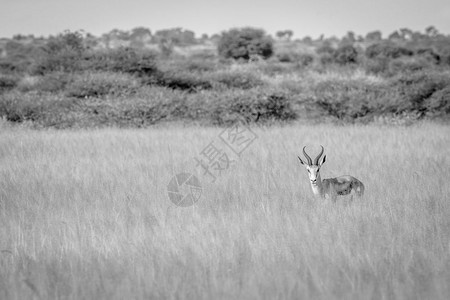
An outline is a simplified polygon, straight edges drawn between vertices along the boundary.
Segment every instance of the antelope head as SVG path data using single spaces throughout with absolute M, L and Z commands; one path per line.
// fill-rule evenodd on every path
M 311 184 L 314 185 L 321 184 L 317 182 L 319 177 L 320 179 L 320 175 L 319 172 L 322 165 L 325 161 L 326 159 L 326 155 L 321 158 L 323 159 L 320 159 L 324 151 L 324 149 L 322 145 L 321 147 L 321 151 L 318 156 L 314 159 L 314 163 L 313 161 L 308 155 L 305 150 L 306 146 L 304 147 L 303 148 L 303 153 L 307 160 L 306 164 L 298 155 L 298 158 L 301 164 L 304 165 L 308 172 L 308 174 Z

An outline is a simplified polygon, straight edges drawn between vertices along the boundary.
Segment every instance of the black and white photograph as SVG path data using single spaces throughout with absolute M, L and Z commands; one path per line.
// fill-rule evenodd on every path
M 311 1 L 181 0 L 2 0 L 0 4 L 0 300 L 103 299 L 269 300 L 300 299 L 402 299 L 450 300 L 450 0 Z

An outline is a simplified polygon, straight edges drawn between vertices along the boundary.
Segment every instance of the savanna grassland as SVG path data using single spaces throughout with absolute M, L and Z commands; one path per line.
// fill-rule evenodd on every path
M 192 32 L 176 29 L 153 32 L 139 27 L 129 32 L 113 31 L 100 37 L 70 31 L 48 39 L 17 35 L 11 39 L 0 39 L 0 299 L 450 299 L 450 290 L 450 162 L 447 154 L 450 147 L 450 37 L 429 26 L 424 33 L 402 29 L 384 39 L 378 31 L 362 37 L 349 32 L 346 37 L 293 40 L 289 30 L 274 38 L 255 28 L 233 29 L 216 36 L 196 38 Z M 312 197 L 307 174 L 296 159 L 305 144 L 312 156 L 323 144 L 327 160 L 321 171 L 323 178 L 349 174 L 363 181 L 367 190 L 363 199 L 340 198 L 337 203 Z M 220 143 L 220 132 L 234 123 L 249 126 L 258 137 L 238 156 L 230 152 L 232 163 L 213 181 L 195 161 L 211 142 Z M 167 187 L 173 176 L 182 172 L 194 173 L 201 181 L 203 195 L 193 207 L 179 207 L 170 201 Z
M 412 126 L 350 125 L 341 126 L 292 124 L 252 128 L 258 137 L 213 184 L 196 166 L 193 158 L 223 130 L 215 127 L 167 127 L 143 129 L 33 130 L 9 125 L 4 121 L 0 128 L 0 299 L 7 299 L 252 299 L 448 299 L 450 295 L 450 189 L 450 161 L 448 155 L 450 144 L 450 127 L 433 123 L 418 123 Z M 306 173 L 297 160 L 303 145 L 316 152 L 320 143 L 326 148 L 327 160 L 322 169 L 323 178 L 351 173 L 366 184 L 366 194 L 362 200 L 341 199 L 337 203 L 313 198 Z M 202 197 L 193 207 L 176 207 L 168 198 L 166 187 L 172 175 L 185 171 L 197 173 L 204 189 Z

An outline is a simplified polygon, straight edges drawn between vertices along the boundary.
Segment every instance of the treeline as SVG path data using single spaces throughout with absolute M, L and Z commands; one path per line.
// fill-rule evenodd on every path
M 210 37 L 204 36 L 199 41 L 192 32 L 179 29 L 156 32 L 153 36 L 145 27 L 124 34 L 114 31 L 121 40 L 133 40 L 124 47 L 110 42 L 100 47 L 92 40 L 98 38 L 78 32 L 68 32 L 46 39 L 18 36 L 3 43 L 0 59 L 0 116 L 11 122 L 26 123 L 36 127 L 53 127 L 57 128 L 110 126 L 139 127 L 165 122 L 194 122 L 204 124 L 223 125 L 237 121 L 263 123 L 291 121 L 297 119 L 336 120 L 342 122 L 370 122 L 380 120 L 447 118 L 450 112 L 450 39 L 430 26 L 422 33 L 401 30 L 385 39 L 377 32 L 368 33 L 364 38 L 350 33 L 341 39 L 331 38 L 292 40 L 292 30 L 279 31 L 276 40 L 258 28 L 242 28 L 225 31 L 212 42 Z M 157 36 L 156 47 L 148 47 Z
M 209 42 L 217 43 L 224 32 L 211 35 L 205 34 L 198 36 L 193 31 L 179 27 L 154 31 L 148 28 L 142 27 L 137 27 L 130 30 L 124 30 L 114 29 L 100 36 L 95 36 L 89 33 L 82 31 L 79 32 L 84 36 L 87 46 L 96 48 L 107 47 L 123 46 L 135 48 L 144 48 L 149 45 L 161 43 L 170 43 L 177 46 L 188 46 L 202 44 Z M 307 36 L 293 40 L 294 30 L 280 30 L 276 32 L 272 39 L 282 41 L 289 41 L 318 46 L 323 43 L 335 44 L 338 43 L 369 43 L 383 41 L 418 43 L 423 43 L 425 46 L 428 40 L 447 39 L 449 37 L 441 33 L 433 26 L 428 26 L 423 32 L 419 31 L 415 31 L 407 28 L 402 28 L 391 33 L 384 37 L 381 32 L 377 30 L 369 32 L 363 36 L 350 31 L 344 36 L 339 38 L 335 36 L 325 37 L 324 35 L 314 38 Z M 0 39 L 4 42 L 8 41 L 25 42 L 29 43 L 33 41 L 37 43 L 53 38 L 36 37 L 33 35 L 16 34 L 10 39 Z

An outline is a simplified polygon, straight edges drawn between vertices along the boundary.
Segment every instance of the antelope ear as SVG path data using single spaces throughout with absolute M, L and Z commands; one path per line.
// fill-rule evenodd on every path
M 326 155 L 324 155 L 319 165 L 321 166 L 324 162 L 325 164 L 326 159 Z
M 305 164 L 299 156 L 298 157 L 298 158 L 301 164 L 304 165 L 305 165 Z

